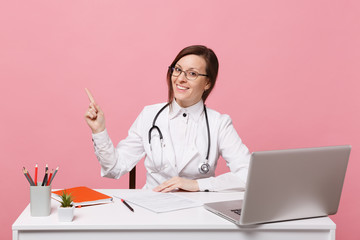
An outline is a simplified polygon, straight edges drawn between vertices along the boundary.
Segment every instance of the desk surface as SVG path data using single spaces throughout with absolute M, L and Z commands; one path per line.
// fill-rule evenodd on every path
M 318 239 L 334 239 L 336 226 L 330 218 L 326 217 L 266 224 L 255 225 L 248 227 L 244 227 L 236 225 L 208 211 L 202 207 L 199 207 L 164 213 L 155 213 L 133 204 L 132 206 L 136 212 L 131 212 L 125 205 L 121 203 L 120 199 L 114 198 L 114 203 L 78 208 L 75 209 L 75 216 L 73 222 L 67 223 L 58 221 L 57 209 L 60 204 L 52 199 L 51 215 L 47 217 L 31 217 L 29 204 L 12 226 L 14 239 L 23 239 L 17 236 L 19 232 L 44 231 L 48 232 L 52 231 L 71 230 L 71 231 L 100 230 L 104 231 L 108 230 L 117 231 L 125 230 L 129 231 L 134 230 L 149 230 L 153 231 L 158 230 L 186 230 L 190 231 L 195 230 L 219 230 L 223 231 L 234 230 L 238 231 L 245 230 L 265 231 L 266 230 L 292 230 L 311 231 L 315 230 L 320 231 L 330 231 L 331 237 Z M 200 192 L 192 193 L 186 192 L 176 193 L 191 199 L 205 203 L 226 200 L 243 199 L 243 192 L 215 193 L 217 192 Z M 118 190 L 104 189 L 99 191 L 112 196 L 121 194 L 127 191 L 142 191 L 140 190 Z

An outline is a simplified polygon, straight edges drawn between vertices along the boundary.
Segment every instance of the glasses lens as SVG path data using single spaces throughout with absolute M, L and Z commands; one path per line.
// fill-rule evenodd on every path
M 195 71 L 189 71 L 191 70 L 185 71 L 184 72 L 181 68 L 177 67 L 173 67 L 172 70 L 172 76 L 176 77 L 180 76 L 180 75 L 183 71 L 185 76 L 188 80 L 196 80 L 199 75 L 199 73 Z
M 194 80 L 198 77 L 198 73 L 194 71 L 186 71 L 186 76 L 188 80 Z
M 178 76 L 181 74 L 182 70 L 179 68 L 178 67 L 174 67 L 173 69 L 172 67 L 172 75 L 177 77 Z

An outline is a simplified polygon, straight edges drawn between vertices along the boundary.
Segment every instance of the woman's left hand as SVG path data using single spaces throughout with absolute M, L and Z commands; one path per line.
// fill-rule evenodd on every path
M 195 180 L 187 179 L 179 177 L 174 177 L 169 180 L 164 182 L 153 189 L 153 191 L 160 192 L 169 192 L 176 189 L 180 189 L 188 191 L 199 191 L 199 189 L 198 182 Z

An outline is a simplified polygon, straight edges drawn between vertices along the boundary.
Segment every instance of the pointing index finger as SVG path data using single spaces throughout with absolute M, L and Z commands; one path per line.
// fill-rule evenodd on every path
M 91 103 L 95 103 L 95 99 L 94 98 L 90 92 L 86 87 L 85 90 Z

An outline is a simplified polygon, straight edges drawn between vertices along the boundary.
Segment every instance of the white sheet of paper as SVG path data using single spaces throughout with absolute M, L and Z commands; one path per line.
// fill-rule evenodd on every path
M 115 197 L 124 199 L 128 202 L 142 207 L 157 213 L 168 212 L 183 209 L 195 207 L 202 206 L 203 204 L 177 195 L 173 193 L 163 193 L 155 192 L 151 190 L 143 190 L 145 191 L 140 191 L 125 193 L 120 196 L 115 196 Z

